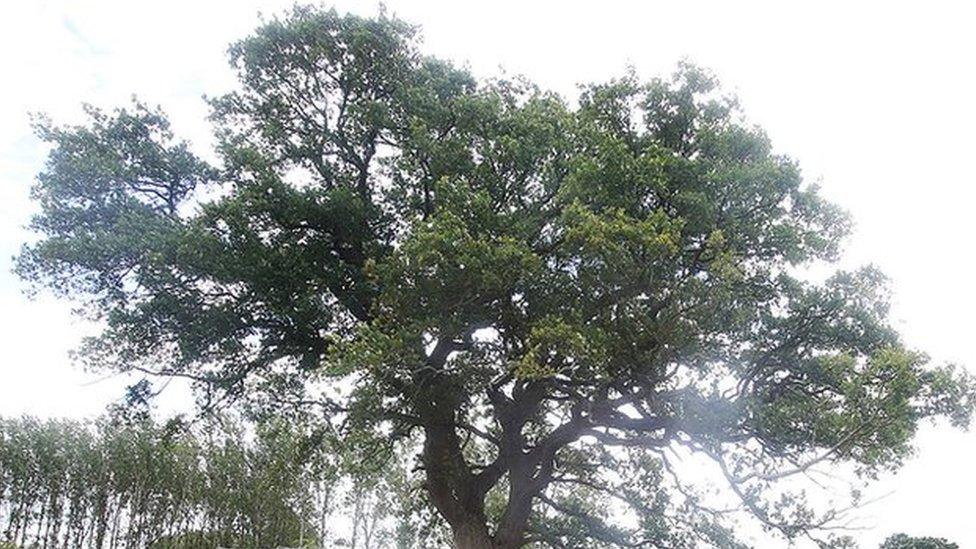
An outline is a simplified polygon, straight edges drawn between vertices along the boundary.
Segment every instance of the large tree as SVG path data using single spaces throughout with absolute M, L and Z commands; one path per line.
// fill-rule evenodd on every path
M 830 263 L 850 225 L 845 215 L 804 182 L 795 161 L 773 152 L 764 132 L 748 124 L 708 73 L 683 65 L 673 78 L 643 82 L 632 76 L 586 87 L 572 104 L 521 79 L 480 81 L 466 71 L 418 52 L 414 28 L 392 17 L 368 19 L 299 7 L 286 17 L 272 20 L 229 49 L 241 86 L 211 103 L 219 144 L 214 162 L 204 162 L 173 136 L 163 114 L 140 104 L 108 113 L 93 110 L 87 126 L 37 125 L 52 151 L 35 187 L 38 240 L 24 248 L 18 267 L 22 277 L 80 299 L 105 328 L 80 354 L 89 365 L 188 378 L 196 384 L 204 407 L 240 400 L 270 411 L 288 405 L 315 405 L 332 417 L 352 451 L 370 455 L 390 439 L 416 437 L 429 502 L 450 527 L 458 548 L 513 548 L 535 543 L 554 547 L 734 545 L 718 510 L 709 508 L 683 479 L 674 457 L 693 452 L 713 461 L 742 506 L 766 526 L 793 538 L 830 527 L 841 514 L 835 509 L 820 514 L 780 482 L 824 464 L 847 463 L 865 477 L 897 464 L 907 455 L 918 421 L 937 414 L 966 425 L 972 404 L 970 384 L 947 368 L 930 368 L 924 355 L 905 348 L 888 322 L 884 278 L 873 268 L 838 273 L 817 284 L 798 276 L 806 265 Z

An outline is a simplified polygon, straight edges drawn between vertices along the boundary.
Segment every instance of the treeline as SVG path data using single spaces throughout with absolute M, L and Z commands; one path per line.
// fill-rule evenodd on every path
M 28 418 L 0 419 L 0 546 L 80 548 L 141 548 L 164 549 L 214 547 L 340 546 L 357 547 L 421 547 L 424 528 L 398 517 L 398 509 L 382 494 L 394 490 L 402 502 L 412 501 L 410 470 L 401 463 L 351 481 L 339 481 L 345 458 L 331 449 L 323 433 L 279 421 L 245 429 L 243 423 L 222 419 L 193 430 L 174 424 L 161 425 L 148 421 L 122 423 L 103 420 L 94 423 Z
M 158 424 L 148 420 L 122 421 L 107 419 L 91 422 L 0 417 L 0 549 L 41 548 L 112 548 L 184 549 L 302 547 L 344 547 L 352 549 L 413 549 L 449 546 L 447 532 L 422 497 L 422 480 L 397 446 L 378 447 L 368 455 L 345 454 L 315 422 L 278 420 L 253 423 L 221 418 L 191 428 L 179 423 Z M 913 538 L 896 534 L 883 543 L 882 549 L 953 549 L 959 546 L 939 538 Z

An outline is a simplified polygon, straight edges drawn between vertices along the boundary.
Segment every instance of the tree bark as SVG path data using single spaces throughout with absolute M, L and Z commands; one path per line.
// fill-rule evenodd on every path
M 520 455 L 524 441 L 520 432 L 526 419 L 537 407 L 539 395 L 532 393 L 518 410 L 513 410 L 514 416 L 505 422 L 506 440 L 498 450 L 503 453 L 513 453 L 513 456 L 500 456 L 493 465 L 478 474 L 473 472 L 462 451 L 462 442 L 457 431 L 460 406 L 457 381 L 440 374 L 447 357 L 454 348 L 450 340 L 446 339 L 440 342 L 426 359 L 429 368 L 419 373 L 418 386 L 430 387 L 415 404 L 424 429 L 424 445 L 422 455 L 426 476 L 426 489 L 433 505 L 451 527 L 455 549 L 517 549 L 523 546 L 524 534 L 535 488 L 532 472 L 537 468 Z M 486 494 L 508 468 L 506 462 L 516 465 L 511 472 L 514 484 L 510 488 L 510 500 L 499 529 L 494 536 L 489 532 L 484 501 Z
M 427 477 L 426 488 L 433 504 L 450 525 L 457 549 L 494 549 L 495 546 L 488 531 L 484 508 L 483 496 L 475 489 L 475 481 L 461 453 L 460 442 L 452 424 L 443 423 L 426 426 L 423 459 Z
M 473 521 L 451 526 L 456 549 L 498 549 L 490 536 L 484 523 L 479 521 Z

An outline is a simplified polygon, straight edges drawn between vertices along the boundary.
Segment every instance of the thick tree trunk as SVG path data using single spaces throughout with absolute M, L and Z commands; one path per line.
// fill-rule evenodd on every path
M 432 504 L 451 527 L 455 549 L 517 549 L 522 546 L 522 534 L 528 514 L 520 515 L 521 523 L 510 516 L 505 528 L 494 538 L 489 532 L 485 511 L 485 495 L 500 475 L 486 479 L 474 473 L 462 452 L 462 443 L 457 431 L 459 404 L 457 381 L 448 377 L 430 373 L 440 371 L 452 349 L 451 340 L 445 339 L 437 345 L 427 358 L 428 368 L 419 372 L 417 385 L 430 387 L 417 402 L 417 411 L 422 421 L 424 432 L 424 443 L 422 457 L 426 474 L 426 488 Z
M 465 523 L 452 527 L 454 540 L 456 549 L 497 549 L 490 536 L 485 525 L 473 521 L 470 523 Z
M 452 426 L 436 425 L 427 427 L 423 455 L 427 478 L 427 490 L 433 504 L 450 525 L 456 549 L 497 549 L 488 531 L 481 494 L 475 489 L 472 476 L 463 460 L 457 435 Z

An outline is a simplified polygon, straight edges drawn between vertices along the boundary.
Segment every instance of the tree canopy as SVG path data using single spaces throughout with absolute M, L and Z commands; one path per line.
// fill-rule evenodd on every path
M 448 62 L 421 54 L 415 28 L 392 17 L 364 18 L 300 6 L 282 18 L 272 19 L 229 49 L 239 89 L 210 101 L 218 145 L 213 162 L 203 160 L 173 134 L 163 113 L 139 103 L 108 113 L 91 108 L 88 125 L 62 126 L 40 119 L 37 133 L 53 147 L 33 192 L 42 209 L 32 222 L 40 240 L 25 246 L 17 267 L 24 278 L 77 299 L 105 328 L 80 351 L 86 366 L 191 379 L 207 409 L 236 402 L 269 415 L 294 406 L 316 409 L 335 425 L 349 451 L 368 454 L 397 440 L 417 440 L 428 501 L 449 526 L 458 548 L 655 546 L 666 547 L 739 547 L 720 512 L 705 505 L 674 465 L 679 451 L 699 454 L 714 462 L 739 503 L 771 531 L 828 542 L 837 507 L 821 512 L 782 481 L 825 464 L 849 463 L 865 478 L 902 463 L 920 420 L 938 415 L 967 426 L 972 408 L 972 384 L 952 367 L 932 367 L 924 354 L 905 347 L 890 322 L 884 275 L 869 267 L 811 282 L 802 268 L 833 262 L 850 225 L 847 216 L 804 181 L 796 161 L 775 152 L 765 132 L 749 123 L 708 72 L 684 63 L 671 78 L 643 81 L 633 75 L 584 87 L 573 102 L 522 79 L 482 80 Z

